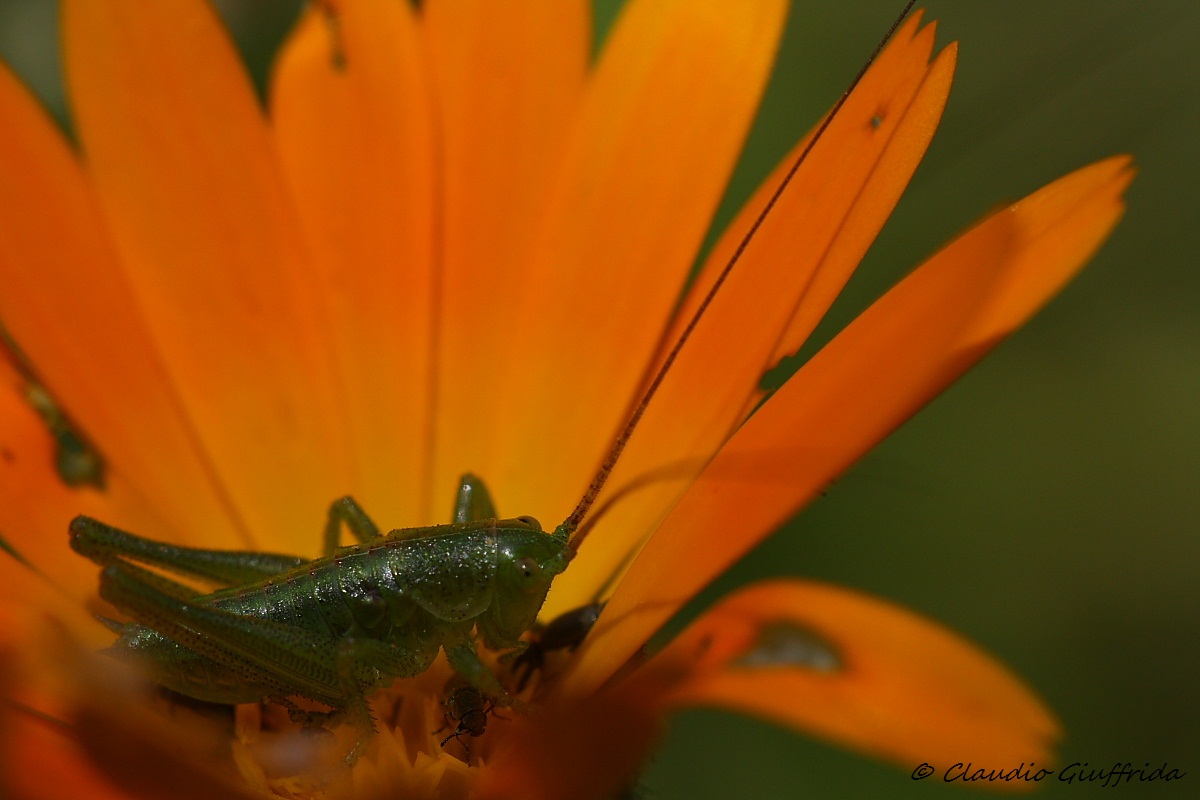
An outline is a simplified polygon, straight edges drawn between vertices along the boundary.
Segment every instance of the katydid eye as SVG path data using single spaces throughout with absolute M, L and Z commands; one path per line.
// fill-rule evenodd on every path
M 542 583 L 542 567 L 534 558 L 524 557 L 515 562 L 517 582 L 524 588 L 531 589 L 539 587 Z
M 517 521 L 523 523 L 532 529 L 538 531 L 543 531 L 540 523 L 535 517 L 524 515 L 516 518 Z

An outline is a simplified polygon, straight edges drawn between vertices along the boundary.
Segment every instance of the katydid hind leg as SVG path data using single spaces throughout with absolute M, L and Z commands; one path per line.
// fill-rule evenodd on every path
M 466 473 L 460 478 L 459 485 L 456 495 L 452 519 L 453 523 L 464 523 L 497 518 L 495 505 L 483 480 L 472 473 Z
M 101 573 L 100 595 L 143 625 L 190 650 L 244 676 L 247 683 L 269 688 L 264 694 L 301 695 L 338 709 L 348 703 L 331 648 L 331 642 L 296 627 L 266 619 L 238 614 L 195 602 L 180 592 L 188 588 L 134 565 L 118 562 L 107 566 Z
M 360 544 L 380 537 L 382 532 L 356 500 L 349 496 L 343 496 L 332 503 L 329 509 L 323 540 L 322 555 L 330 555 L 339 547 L 341 527 L 343 523 Z
M 283 573 L 305 562 L 303 558 L 290 555 L 259 552 L 212 550 L 185 547 L 143 538 L 84 516 L 77 516 L 70 524 L 70 545 L 77 552 L 101 566 L 106 566 L 113 563 L 134 561 L 159 567 L 186 576 L 212 582 L 223 587 L 255 582 Z
M 330 712 L 301 712 L 310 723 L 346 720 L 359 731 L 358 741 L 345 760 L 352 765 L 365 750 L 375 729 L 365 693 L 381 675 L 407 674 L 402 652 L 376 640 L 346 639 L 332 643 L 296 627 L 261 618 L 243 615 L 195 602 L 182 594 L 190 589 L 132 564 L 120 562 L 106 566 L 101 575 L 101 596 L 142 623 L 202 657 L 238 673 L 246 683 L 264 694 L 283 699 L 297 694 L 330 706 Z

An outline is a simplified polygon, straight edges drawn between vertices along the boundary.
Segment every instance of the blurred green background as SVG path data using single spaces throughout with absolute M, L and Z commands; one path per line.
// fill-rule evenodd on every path
M 1134 153 L 1140 170 L 1123 224 L 1087 271 L 1038 318 L 837 483 L 827 496 L 727 575 L 706 599 L 761 577 L 794 574 L 833 581 L 900 602 L 964 633 L 1006 661 L 1047 699 L 1067 728 L 1061 762 L 1168 764 L 1191 773 L 1180 782 L 1121 785 L 1121 798 L 1195 796 L 1200 782 L 1200 543 L 1200 252 L 1197 139 L 1200 128 L 1200 6 L 1192 0 L 1005 0 L 930 0 L 926 15 L 940 21 L 939 42 L 961 41 L 959 72 L 944 123 L 903 202 L 818 337 L 826 338 L 921 259 L 980 215 L 1090 161 L 1118 152 Z M 909 779 L 908 770 L 883 765 L 768 725 L 715 712 L 681 714 L 646 774 L 641 793 L 648 798 L 947 797 L 964 790 Z M 793 10 L 774 80 L 718 224 L 725 220 L 782 153 L 839 94 L 888 25 L 899 4 L 877 0 L 799 3 Z M 53 40 L 55 3 L 45 0 L 0 0 L 0 52 L 39 89 L 56 115 L 65 115 Z M 297 9 L 293 0 L 219 1 L 259 81 Z M 1101 786 L 1047 783 L 1040 797 L 1088 796 Z M 601 32 L 615 14 L 616 0 L 598 4 Z

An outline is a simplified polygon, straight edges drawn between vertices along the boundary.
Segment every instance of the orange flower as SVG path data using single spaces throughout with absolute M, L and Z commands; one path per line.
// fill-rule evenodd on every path
M 65 71 L 80 148 L 74 151 L 9 72 L 0 71 L 0 318 L 17 349 L 0 364 L 0 469 L 4 470 L 0 565 L 0 789 L 9 797 L 306 796 L 607 797 L 631 784 L 671 710 L 706 704 L 766 717 L 909 766 L 921 761 L 1046 762 L 1058 731 L 1052 716 L 1002 667 L 938 625 L 851 591 L 799 580 L 757 585 L 725 599 L 654 656 L 644 646 L 685 602 L 1030 316 L 1082 266 L 1116 223 L 1132 170 L 1123 156 L 1085 167 L 986 219 L 901 281 L 764 402 L 760 376 L 804 341 L 842 288 L 898 199 L 937 127 L 955 66 L 953 45 L 932 58 L 933 26 L 905 23 L 817 142 L 696 327 L 620 461 L 578 558 L 553 586 L 544 618 L 607 597 L 605 612 L 578 651 L 553 653 L 523 694 L 533 711 L 489 711 L 483 736 L 444 739 L 448 668 L 443 662 L 374 696 L 380 731 L 352 770 L 322 760 L 324 741 L 296 734 L 274 706 L 240 706 L 234 718 L 175 699 L 144 699 L 85 652 L 113 638 L 95 619 L 97 568 L 67 549 L 67 522 L 79 512 L 166 541 L 206 547 L 313 553 L 328 502 L 349 491 L 378 519 L 395 528 L 443 521 L 453 480 L 468 469 L 485 477 L 504 513 L 565 519 L 648 380 L 796 156 L 790 156 L 723 236 L 677 310 L 677 300 L 756 108 L 785 15 L 784 0 L 632 0 L 593 65 L 587 3 L 424 2 L 328 1 L 308 9 L 280 55 L 264 114 L 214 13 L 199 0 L 64 0 Z M 101 454 L 67 480 L 58 456 Z

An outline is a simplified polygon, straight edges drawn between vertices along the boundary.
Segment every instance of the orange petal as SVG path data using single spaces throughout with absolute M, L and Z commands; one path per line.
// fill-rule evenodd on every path
M 504 505 L 554 521 L 564 518 L 586 485 L 640 381 L 733 166 L 766 79 L 784 18 L 784 3 L 774 0 L 730 4 L 713 0 L 641 0 L 628 4 L 602 52 L 560 173 L 548 197 L 547 215 L 518 308 L 502 319 L 513 352 L 521 355 L 493 395 L 499 407 L 496 472 L 488 473 Z
M 944 107 L 954 69 L 954 50 L 950 47 L 929 65 L 935 30 L 929 25 L 918 34 L 915 19 L 899 32 L 843 106 L 783 192 L 694 331 L 648 409 L 610 484 L 610 498 L 624 486 L 645 483 L 634 493 L 619 500 L 597 525 L 593 538 L 551 600 L 552 609 L 566 610 L 587 603 L 641 544 L 759 397 L 759 380 L 779 357 L 780 349 L 796 349 L 836 297 L 894 207 L 930 141 Z M 709 260 L 705 294 L 802 150 L 797 148 L 758 192 L 724 236 Z M 698 301 L 684 311 L 690 320 Z
M 242 782 L 233 770 L 228 751 L 228 734 L 211 726 L 209 730 L 197 730 L 167 719 L 121 696 L 107 695 L 83 699 L 76 721 L 74 734 L 91 759 L 113 783 L 134 797 L 173 800 L 228 798 L 232 800 L 251 800 L 263 797 Z M 118 704 L 115 699 L 126 699 L 125 704 Z
M 758 367 L 760 374 L 799 349 L 840 293 L 890 215 L 926 151 L 941 118 L 949 94 L 956 64 L 957 44 L 951 43 L 928 65 L 935 36 L 935 23 L 919 29 L 919 11 L 900 28 L 840 109 L 772 209 L 705 317 L 703 327 L 718 329 L 723 339 L 743 330 L 745 318 L 756 318 L 756 328 L 775 318 L 764 306 L 782 281 L 795 282 L 798 294 L 785 293 L 783 307 L 790 315 L 788 328 Z M 807 136 L 777 166 L 721 237 L 676 319 L 675 333 L 685 324 L 808 143 Z
M 203 443 L 251 532 L 269 549 L 307 548 L 331 498 L 348 489 L 331 358 L 319 335 L 324 326 L 299 231 L 275 159 L 270 136 L 236 52 L 210 7 L 199 0 L 170 0 L 134 5 L 116 0 L 68 0 L 62 8 L 66 81 L 87 165 L 109 217 L 117 245 L 160 351 Z
M 659 658 L 686 667 L 690 673 L 668 701 L 678 706 L 716 706 L 762 717 L 911 768 L 925 761 L 944 771 L 959 761 L 1004 768 L 1034 762 L 1047 767 L 1061 730 L 1049 710 L 1002 664 L 953 632 L 898 606 L 842 588 L 811 582 L 779 581 L 759 584 L 730 596 L 691 625 Z M 992 788 L 1032 788 L 1023 781 L 988 785 Z
M 176 541 L 208 542 L 215 546 L 244 544 L 197 442 L 122 273 L 98 207 L 73 152 L 34 98 L 20 85 L 8 69 L 0 65 L 0 270 L 0 317 L 57 401 L 93 440 L 109 464 L 154 503 Z M 133 524 L 134 519 L 107 519 L 117 525 Z M 53 510 L 69 520 L 70 506 Z M 10 493 L 27 491 L 7 482 Z M 65 545 L 65 526 L 56 531 Z
M 0 786 L 4 797 L 197 798 L 248 798 L 255 795 L 236 780 L 228 751 L 228 734 L 210 720 L 182 711 L 187 721 L 171 720 L 152 710 L 143 697 L 131 691 L 127 677 L 111 665 L 83 653 L 62 637 L 49 635 L 45 650 L 31 655 L 28 642 L 20 651 L 9 649 L 0 660 L 0 743 Z M 29 700 L 29 684 L 57 681 L 60 696 L 52 699 L 50 712 L 40 708 L 36 699 Z M 28 675 L 28 666 L 42 659 L 41 674 Z
M 647 672 L 644 680 L 633 679 L 602 693 L 565 696 L 529 715 L 515 715 L 481 775 L 476 794 L 481 800 L 520 798 L 531 800 L 585 800 L 617 797 L 631 785 L 663 730 L 663 685 Z
M 99 568 L 68 548 L 68 523 L 77 514 L 83 513 L 145 531 L 164 530 L 166 525 L 125 481 L 120 473 L 107 471 L 103 492 L 89 485 L 72 487 L 63 482 L 55 469 L 56 439 L 25 398 L 26 381 L 0 355 L 0 484 L 3 488 L 0 504 L 0 537 L 21 557 L 78 602 L 95 595 Z M 25 596 L 23 587 L 0 580 L 0 598 L 22 607 L 39 608 L 37 596 Z M 18 571 L 29 571 L 6 553 L 0 552 L 7 569 L 15 564 Z
M 582 0 L 491 2 L 487 0 L 436 0 L 422 4 L 424 28 L 436 82 L 442 150 L 439 331 L 437 459 L 433 483 L 435 514 L 443 521 L 453 483 L 463 471 L 477 471 L 491 481 L 490 437 L 497 420 L 495 388 L 525 355 L 514 348 L 507 331 L 519 323 L 515 316 L 531 265 L 532 238 L 545 212 L 548 188 L 584 92 L 591 38 L 591 4 Z M 514 500 L 501 491 L 497 500 L 510 510 Z
M 832 480 L 1006 337 L 1078 271 L 1109 233 L 1124 209 L 1120 197 L 1132 176 L 1127 157 L 1117 157 L 1083 168 L 987 219 L 934 257 L 879 300 L 811 360 L 730 439 L 659 528 L 616 591 L 577 662 L 584 685 L 599 685 L 690 597 L 796 511 Z
M 348 398 L 349 421 L 361 481 L 355 496 L 382 524 L 415 526 L 429 515 L 419 507 L 428 492 L 430 417 L 430 368 L 433 302 L 434 148 L 430 101 L 418 27 L 409 4 L 345 0 L 336 4 L 336 12 L 311 6 L 282 51 L 272 82 L 271 114 L 284 171 L 312 246 L 320 293 L 329 302 L 332 333 Z
M 60 662 L 47 658 L 49 654 L 41 649 L 46 630 L 45 620 L 13 607 L 7 599 L 0 607 L 0 797 L 25 799 L 70 797 L 123 798 L 127 796 L 117 790 L 86 757 L 71 736 L 68 724 L 64 721 L 69 703 L 63 695 Z M 10 578 L 22 578 L 6 569 L 9 563 L 0 555 L 0 592 L 10 587 Z M 33 588 L 35 597 L 47 584 L 39 581 L 22 588 Z M 34 576 L 31 571 L 21 568 L 26 576 Z
M 11 800 L 59 800 L 64 797 L 87 798 L 91 800 L 130 800 L 138 796 L 126 793 L 114 785 L 87 756 L 75 741 L 54 722 L 7 708 L 0 699 L 0 795 Z
M 86 596 L 95 594 L 95 587 L 98 582 L 98 567 L 80 568 L 74 577 L 63 576 L 59 570 L 54 578 L 19 560 L 25 554 L 15 548 L 10 552 L 0 552 L 0 633 L 0 650 L 7 646 L 20 647 L 24 642 L 23 631 L 31 624 L 43 621 L 48 617 L 62 623 L 77 640 L 97 649 L 112 644 L 113 634 L 86 611 L 83 602 Z

